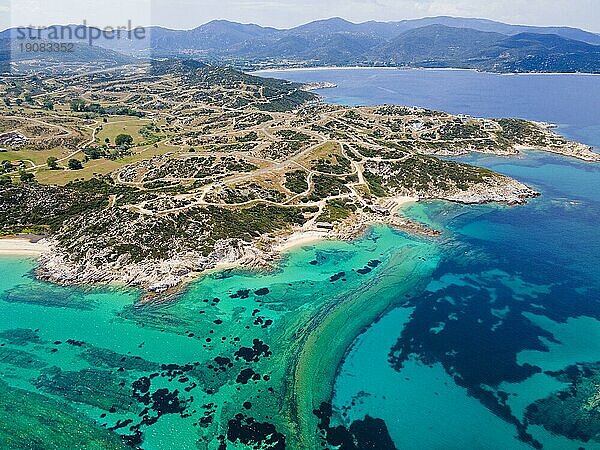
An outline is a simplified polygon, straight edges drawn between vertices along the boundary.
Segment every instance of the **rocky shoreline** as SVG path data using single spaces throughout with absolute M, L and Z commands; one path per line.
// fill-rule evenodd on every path
M 562 140 L 559 145 L 547 145 L 540 148 L 529 145 L 515 146 L 517 152 L 525 150 L 540 150 L 561 155 L 576 158 L 588 162 L 600 162 L 600 153 L 596 152 L 592 146 L 568 140 Z M 557 125 L 544 122 L 532 122 L 552 138 L 560 136 L 553 131 L 553 130 L 559 127 Z
M 176 292 L 192 281 L 212 270 L 231 268 L 260 269 L 264 270 L 273 268 L 282 255 L 280 250 L 292 234 L 307 231 L 301 228 L 286 231 L 278 236 L 262 237 L 249 243 L 236 239 L 221 240 L 216 243 L 214 250 L 207 257 L 198 252 L 189 252 L 164 260 L 145 260 L 141 262 L 133 262 L 125 254 L 113 262 L 107 262 L 99 267 L 85 257 L 76 261 L 51 237 L 47 239 L 47 250 L 41 254 L 36 272 L 40 279 L 61 285 L 117 285 L 139 288 L 150 294 L 143 299 L 150 299 L 159 295 Z M 384 199 L 379 202 L 389 206 L 378 208 L 377 212 L 358 212 L 323 234 L 322 239 L 339 240 L 352 240 L 364 233 L 372 224 L 384 224 L 406 232 L 428 237 L 435 237 L 441 234 L 439 230 L 435 230 L 396 214 L 392 199 Z M 503 178 L 491 184 L 475 184 L 466 191 L 446 192 L 431 192 L 420 200 L 436 199 L 466 204 L 478 204 L 496 202 L 511 205 L 521 204 L 540 194 L 520 182 L 507 178 Z
M 486 185 L 480 184 L 474 184 L 464 191 L 446 192 L 432 193 L 435 198 L 463 204 L 472 204 L 503 203 L 509 205 L 514 205 L 525 204 L 531 198 L 537 197 L 541 194 L 526 185 L 508 177 L 504 177 L 500 179 L 495 178 L 487 181 Z
M 328 82 L 310 82 L 312 83 L 307 83 L 302 85 L 302 90 L 309 91 L 324 89 L 336 88 L 338 86 L 334 83 Z

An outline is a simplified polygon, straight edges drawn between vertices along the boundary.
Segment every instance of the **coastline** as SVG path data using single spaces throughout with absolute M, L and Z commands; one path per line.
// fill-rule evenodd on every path
M 312 412 L 324 402 L 331 402 L 337 373 L 355 341 L 372 323 L 377 321 L 385 314 L 405 301 L 405 295 L 420 290 L 424 274 L 431 273 L 438 264 L 438 257 L 433 250 L 435 243 L 430 247 L 409 246 L 391 259 L 378 277 L 342 298 L 331 300 L 322 311 L 316 313 L 310 320 L 311 324 L 298 339 L 297 350 L 298 354 L 289 373 L 291 384 L 285 398 L 285 403 L 289 411 L 288 420 L 291 424 L 297 440 L 303 444 L 303 448 L 313 448 L 316 444 L 310 431 L 316 427 L 316 417 Z M 393 277 L 386 278 L 390 273 L 395 273 Z M 377 298 L 376 302 L 371 300 Z
M 554 76 L 560 75 L 563 76 L 570 76 L 574 75 L 583 76 L 600 76 L 600 73 L 584 72 L 496 72 L 482 71 L 474 68 L 434 67 L 410 67 L 370 66 L 316 66 L 314 67 L 288 67 L 263 69 L 248 71 L 247 73 L 253 75 L 266 74 L 280 72 L 298 72 L 319 71 L 342 70 L 388 70 L 411 71 L 461 71 L 474 72 L 502 76 L 527 76 L 531 75 Z
M 300 230 L 289 235 L 284 238 L 273 247 L 273 251 L 281 254 L 303 246 L 309 245 L 328 239 L 328 233 L 314 230 Z
M 50 248 L 47 242 L 43 239 L 39 240 L 23 237 L 11 237 L 7 238 L 0 238 L 0 256 L 20 256 L 39 257 Z
M 256 74 L 278 72 L 306 71 L 321 70 L 348 70 L 367 69 L 390 70 L 402 70 L 402 68 L 396 67 L 389 67 L 367 66 L 320 66 L 318 67 L 297 67 L 279 68 L 261 69 L 254 71 L 249 71 L 248 74 Z

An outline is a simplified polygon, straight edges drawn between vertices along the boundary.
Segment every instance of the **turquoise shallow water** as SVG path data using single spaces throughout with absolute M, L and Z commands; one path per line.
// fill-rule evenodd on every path
M 535 187 L 544 194 L 524 207 L 508 208 L 493 206 L 468 207 L 438 203 L 420 204 L 408 209 L 407 214 L 447 230 L 443 259 L 423 295 L 418 293 L 406 308 L 395 310 L 369 329 L 355 344 L 337 379 L 334 405 L 343 410 L 348 423 L 368 413 L 384 419 L 398 448 L 409 448 L 419 441 L 419 448 L 516 448 L 536 446 L 547 448 L 599 448 L 600 416 L 596 407 L 600 324 L 600 232 L 598 228 L 600 173 L 598 166 L 531 151 L 519 159 L 475 156 L 462 159 L 510 175 Z M 436 71 L 324 70 L 278 74 L 294 81 L 332 81 L 338 88 L 319 91 L 327 100 L 352 105 L 387 103 L 410 104 L 486 117 L 515 116 L 560 124 L 562 134 L 600 148 L 599 120 L 594 108 L 600 96 L 600 77 L 590 76 L 504 76 L 462 71 Z
M 10 448 L 65 448 L 88 440 L 77 430 L 94 422 L 100 427 L 94 438 L 106 442 L 102 429 L 134 446 L 149 449 L 217 448 L 224 440 L 229 448 L 250 448 L 262 442 L 269 448 L 270 422 L 282 429 L 285 413 L 280 406 L 289 384 L 289 370 L 300 351 L 302 329 L 322 310 L 349 300 L 387 305 L 395 302 L 402 281 L 406 286 L 421 286 L 423 273 L 431 273 L 437 264 L 439 252 L 433 243 L 377 226 L 357 242 L 325 242 L 301 248 L 285 256 L 278 268 L 270 273 L 227 271 L 208 276 L 193 284 L 177 301 L 147 306 L 136 305 L 140 293 L 123 290 L 63 288 L 36 281 L 31 272 L 36 263 L 30 259 L 0 258 L 0 306 L 3 312 L 0 322 L 0 390 L 17 390 L 18 397 L 39 394 L 18 412 L 18 427 L 10 425 L 6 417 L 16 412 L 0 398 L 0 442 Z M 68 407 L 70 416 L 54 419 L 60 426 L 48 424 L 42 416 L 42 406 L 58 402 L 53 408 Z M 227 430 L 238 429 L 253 437 L 245 444 Z M 333 351 L 329 341 L 313 343 L 314 352 Z M 365 304 L 360 314 L 369 318 L 374 305 Z M 327 371 L 329 365 L 312 365 L 309 370 Z M 327 357 L 336 362 L 344 355 L 331 354 Z M 248 431 L 248 418 L 259 424 Z M 66 437 L 61 430 L 73 430 Z M 308 416 L 317 420 L 310 409 Z
M 532 151 L 517 159 L 475 156 L 464 159 L 509 174 L 539 189 L 544 195 L 521 207 L 451 205 L 438 202 L 415 204 L 404 213 L 444 231 L 442 238 L 431 242 L 378 227 L 353 243 L 323 243 L 292 251 L 272 273 L 222 272 L 199 280 L 176 302 L 140 307 L 135 305 L 140 293 L 122 290 L 61 288 L 34 281 L 32 260 L 0 257 L 0 442 L 7 448 L 117 448 L 125 442 L 148 449 L 248 448 L 242 441 L 251 427 L 265 448 L 283 448 L 277 434 L 289 411 L 281 408 L 290 378 L 289 364 L 295 361 L 308 325 L 322 312 L 349 301 L 361 301 L 365 318 L 378 309 L 388 311 L 356 340 L 339 371 L 333 400 L 334 419 L 349 427 L 367 416 L 382 420 L 397 448 L 549 448 L 553 449 L 600 448 L 600 420 L 598 388 L 600 384 L 600 213 L 600 170 L 597 166 Z M 349 104 L 402 103 L 488 116 L 518 116 L 554 122 L 569 136 L 600 147 L 600 120 L 594 110 L 600 95 L 600 78 L 583 76 L 503 76 L 461 72 L 360 70 L 288 72 L 281 76 L 300 81 L 335 81 L 340 87 L 321 92 L 331 101 Z M 336 361 L 335 341 L 343 339 L 345 328 L 312 348 L 318 361 Z M 346 317 L 346 323 L 361 323 L 361 313 Z

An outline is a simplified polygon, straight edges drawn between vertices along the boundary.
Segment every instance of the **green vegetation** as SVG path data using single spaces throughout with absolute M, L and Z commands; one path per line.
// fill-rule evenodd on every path
M 531 122 L 520 119 L 499 119 L 495 121 L 501 126 L 502 130 L 496 134 L 500 144 L 504 147 L 509 147 L 515 144 L 538 148 L 542 149 L 552 145 L 563 145 L 566 141 L 562 138 L 558 136 L 550 136 L 542 129 Z
M 349 191 L 344 180 L 337 177 L 325 175 L 315 175 L 313 178 L 314 188 L 308 198 L 309 200 L 314 201 L 325 199 L 329 197 L 348 193 Z
M 365 173 L 365 177 L 373 194 L 379 196 L 384 196 L 390 189 L 395 191 L 402 190 L 424 193 L 434 190 L 449 190 L 455 188 L 466 190 L 470 185 L 485 182 L 486 178 L 492 178 L 497 175 L 489 170 L 455 162 L 441 160 L 434 157 L 422 155 L 414 155 L 402 161 L 388 163 L 368 164 L 369 174 Z M 393 175 L 385 178 L 372 174 L 383 170 Z
M 69 159 L 68 164 L 68 168 L 71 170 L 79 170 L 83 169 L 83 165 L 81 161 L 77 159 L 71 158 L 73 159 Z
M 73 112 L 92 113 L 95 115 L 114 115 L 127 116 L 144 117 L 144 113 L 125 106 L 116 106 L 104 107 L 97 103 L 88 103 L 84 100 L 80 99 L 75 99 L 70 102 L 70 107 Z
M 376 175 L 368 170 L 365 170 L 363 174 L 364 178 L 368 185 L 371 194 L 377 197 L 384 197 L 388 195 L 387 189 L 383 186 L 383 180 L 380 176 Z
M 284 129 L 282 130 L 278 130 L 275 134 L 279 137 L 286 140 L 301 141 L 306 142 L 311 140 L 310 136 L 306 134 L 292 130 Z
M 317 219 L 317 221 L 324 222 L 332 222 L 330 223 L 341 221 L 349 217 L 356 211 L 357 207 L 353 202 L 342 199 L 335 199 L 326 201 L 326 206 L 323 212 Z
M 287 189 L 296 194 L 300 194 L 307 191 L 309 187 L 307 179 L 307 174 L 302 170 L 296 170 L 298 171 L 287 172 L 285 175 L 285 180 L 284 185 Z
M 119 134 L 115 139 L 115 144 L 116 146 L 128 148 L 132 146 L 134 141 L 132 136 L 128 134 Z
M 59 169 L 58 160 L 59 159 L 53 156 L 52 156 L 47 159 L 47 165 L 50 170 L 55 170 Z
M 351 172 L 351 165 L 350 161 L 346 158 L 338 154 L 329 154 L 325 157 L 312 162 L 312 170 L 323 173 L 340 175 L 345 174 Z
M 0 235 L 16 234 L 26 230 L 48 231 L 53 232 L 58 231 L 67 219 L 79 217 L 86 212 L 103 208 L 107 203 L 108 197 L 100 193 L 80 190 L 75 186 L 67 187 L 59 187 L 39 185 L 25 183 L 18 185 L 13 184 L 9 179 L 5 179 L 0 186 Z
M 161 141 L 162 136 L 158 134 L 162 132 L 157 125 L 153 123 L 150 123 L 143 126 L 139 131 L 140 135 L 144 138 L 144 145 L 150 145 L 155 144 Z M 129 144 L 129 148 L 133 143 L 133 138 L 131 138 L 131 142 Z M 118 144 L 115 139 L 115 144 L 118 146 L 123 144 Z
M 261 235 L 304 223 L 304 218 L 299 208 L 288 208 L 265 205 L 257 205 L 249 208 L 230 209 L 211 206 L 204 208 L 191 208 L 176 214 L 165 216 L 138 216 L 129 214 L 119 208 L 102 211 L 91 211 L 83 217 L 81 221 L 66 223 L 56 237 L 75 259 L 81 259 L 89 252 L 100 254 L 108 248 L 112 249 L 110 260 L 124 254 L 129 254 L 133 262 L 158 259 L 163 260 L 185 251 L 198 251 L 207 256 L 212 252 L 217 241 L 224 239 L 238 239 L 242 241 L 249 241 Z M 100 238 L 83 242 L 82 238 L 91 235 Z M 121 226 L 115 227 L 115 222 Z
M 33 173 L 29 172 L 21 171 L 19 177 L 21 182 L 27 183 L 33 181 L 35 177 L 35 176 Z

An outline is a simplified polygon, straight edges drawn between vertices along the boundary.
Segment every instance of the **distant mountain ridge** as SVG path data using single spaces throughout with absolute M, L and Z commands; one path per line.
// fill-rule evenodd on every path
M 175 30 L 159 27 L 147 28 L 149 38 L 143 41 L 127 40 L 99 40 L 95 42 L 97 46 L 129 55 L 159 58 L 191 58 L 206 62 L 231 65 L 246 69 L 299 66 L 306 67 L 337 65 L 432 67 L 456 67 L 501 72 L 585 72 L 600 73 L 600 35 L 571 27 L 542 27 L 506 24 L 489 20 L 441 16 L 394 22 L 374 22 L 353 23 L 341 18 L 319 20 L 286 30 L 221 20 L 212 21 L 191 30 Z M 15 29 L 0 32 L 0 39 L 14 36 Z
M 600 34 L 594 33 L 571 27 L 551 27 L 520 25 L 513 25 L 487 19 L 468 18 L 464 18 L 445 16 L 438 16 L 419 19 L 406 20 L 399 22 L 394 22 L 401 28 L 410 29 L 419 28 L 429 25 L 444 25 L 457 28 L 468 28 L 480 31 L 493 32 L 508 35 L 515 35 L 523 33 L 550 34 L 555 34 L 564 38 L 576 40 L 595 45 L 600 45 Z

